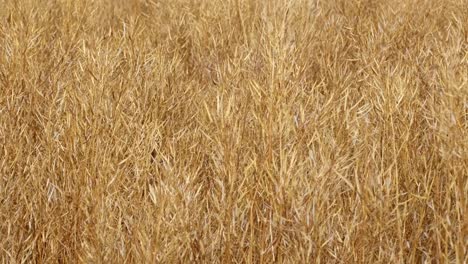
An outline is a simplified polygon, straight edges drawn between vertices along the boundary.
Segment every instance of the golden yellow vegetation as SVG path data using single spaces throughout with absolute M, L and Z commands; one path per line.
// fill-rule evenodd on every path
M 2 263 L 241 263 L 468 263 L 468 1 L 460 0 L 139 0 L 0 0 L 0 254 Z

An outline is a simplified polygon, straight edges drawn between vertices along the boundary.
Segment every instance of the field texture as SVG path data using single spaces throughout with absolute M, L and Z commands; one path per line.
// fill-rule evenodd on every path
M 0 0 L 0 262 L 10 263 L 468 263 L 468 1 L 464 0 L 75 0 Z

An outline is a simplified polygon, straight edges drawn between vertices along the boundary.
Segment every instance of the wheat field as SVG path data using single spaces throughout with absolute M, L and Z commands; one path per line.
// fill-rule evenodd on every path
M 6 263 L 468 263 L 468 1 L 462 0 L 27 0 L 0 0 L 0 260 Z

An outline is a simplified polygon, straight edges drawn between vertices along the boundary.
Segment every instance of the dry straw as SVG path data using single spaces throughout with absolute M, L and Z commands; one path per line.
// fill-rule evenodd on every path
M 468 2 L 464 0 L 268 0 L 0 0 L 0 256 L 2 263 L 337 263 L 468 263 Z

